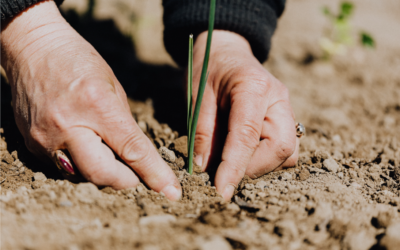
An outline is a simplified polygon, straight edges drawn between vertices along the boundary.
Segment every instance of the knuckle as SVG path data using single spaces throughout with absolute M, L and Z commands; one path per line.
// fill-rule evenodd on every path
M 285 140 L 281 139 L 276 143 L 275 152 L 275 153 L 278 158 L 279 159 L 283 161 L 287 159 L 294 153 L 295 147 L 295 142 Z
M 250 123 L 246 123 L 242 126 L 238 132 L 239 137 L 238 139 L 240 144 L 241 144 L 247 148 L 254 151 L 258 145 L 259 144 L 260 136 L 260 132 L 258 128 L 254 125 L 256 123 L 251 122 Z
M 150 154 L 152 145 L 142 138 L 142 136 L 138 135 L 134 135 L 127 137 L 127 139 L 122 144 L 122 148 L 121 146 L 119 154 L 124 161 L 130 165 L 146 165 L 147 162 L 149 162 Z
M 109 84 L 109 88 L 105 88 L 103 82 L 102 82 L 98 80 L 90 79 L 84 79 L 80 84 L 80 90 L 84 99 L 83 101 L 89 104 L 90 106 L 88 107 L 100 107 L 104 106 L 104 101 L 108 96 L 111 90 L 112 90 L 112 86 L 110 85 Z
M 245 175 L 246 169 L 241 166 L 237 164 L 233 164 L 232 166 L 231 164 L 230 170 L 233 175 L 234 176 L 238 176 L 243 177 Z

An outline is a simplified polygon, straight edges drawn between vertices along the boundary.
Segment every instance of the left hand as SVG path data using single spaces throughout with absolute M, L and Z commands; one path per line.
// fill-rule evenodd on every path
M 244 37 L 232 32 L 220 30 L 215 30 L 213 34 L 209 65 L 208 69 L 210 72 L 204 94 L 195 137 L 195 161 L 204 171 L 212 165 L 214 157 L 222 154 L 215 177 L 215 184 L 218 192 L 227 200 L 231 198 L 235 189 L 245 174 L 252 178 L 256 178 L 271 171 L 294 166 L 298 158 L 299 141 L 296 135 L 294 116 L 289 100 L 289 94 L 288 89 L 265 69 L 253 55 L 250 45 Z M 198 36 L 194 45 L 193 82 L 193 103 L 195 105 L 206 44 L 207 32 L 203 32 Z

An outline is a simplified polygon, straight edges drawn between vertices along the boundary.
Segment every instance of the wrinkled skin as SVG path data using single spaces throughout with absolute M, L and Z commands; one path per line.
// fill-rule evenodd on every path
M 12 88 L 13 106 L 17 124 L 30 151 L 42 158 L 51 158 L 58 149 L 67 150 L 80 173 L 88 180 L 96 184 L 121 189 L 136 186 L 139 182 L 139 177 L 153 190 L 164 193 L 171 200 L 180 199 L 182 192 L 178 180 L 170 168 L 161 158 L 149 140 L 140 129 L 130 113 L 125 92 L 107 64 L 89 43 L 71 28 L 61 16 L 53 1 L 45 1 L 31 7 L 2 26 L 2 65 L 5 69 Z M 195 151 L 198 155 L 195 161 L 206 169 L 211 153 L 220 150 L 221 146 L 214 146 L 217 109 L 230 115 L 221 124 L 228 124 L 226 142 L 222 141 L 222 162 L 218 166 L 215 183 L 219 192 L 228 200 L 233 195 L 233 188 L 245 174 L 255 177 L 278 168 L 293 166 L 297 162 L 298 141 L 296 145 L 294 120 L 286 88 L 263 68 L 253 55 L 247 41 L 239 35 L 225 31 L 214 31 L 209 80 L 206 88 L 196 136 Z M 197 37 L 194 48 L 194 60 L 195 84 L 198 80 L 204 54 L 206 32 Z M 113 151 L 121 158 L 123 163 L 114 157 Z M 194 84 L 194 98 L 199 87 Z

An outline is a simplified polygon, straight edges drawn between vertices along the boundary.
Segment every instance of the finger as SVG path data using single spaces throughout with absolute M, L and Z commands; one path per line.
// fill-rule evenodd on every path
M 115 121 L 113 122 L 103 122 L 100 132 L 100 135 L 103 139 L 121 158 L 128 165 L 138 174 L 149 187 L 157 192 L 163 192 L 169 199 L 174 200 L 180 199 L 182 192 L 180 184 L 177 178 L 172 170 L 160 156 L 156 150 L 156 149 L 138 126 L 132 116 L 130 112 L 123 109 L 117 109 L 111 111 L 108 115 L 108 121 Z
M 212 89 L 208 87 L 206 87 L 202 104 L 199 115 L 195 138 L 194 151 L 196 155 L 195 159 L 195 163 L 202 168 L 203 172 L 205 170 L 208 164 L 211 152 L 212 145 L 216 126 L 217 112 L 217 107 L 216 98 Z
M 253 92 L 251 89 L 232 89 L 231 108 L 228 124 L 228 134 L 224 146 L 222 157 L 222 161 L 216 173 L 215 182 L 218 192 L 221 193 L 225 200 L 229 200 L 232 196 L 235 188 L 244 176 L 247 167 L 254 152 L 258 145 L 262 127 L 262 122 L 266 112 L 265 97 L 267 90 L 261 92 L 259 88 L 255 88 Z
M 77 128 L 70 131 L 70 136 L 66 142 L 67 149 L 81 174 L 88 180 L 99 186 L 110 186 L 116 189 L 123 189 L 136 186 L 140 182 L 138 178 L 131 169 L 115 159 L 115 157 L 111 149 L 101 142 L 101 138 L 92 131 L 92 130 L 84 128 Z
M 287 168 L 293 167 L 297 164 L 299 152 L 300 139 L 298 138 L 296 138 L 296 148 L 293 154 L 282 164 L 277 168 L 272 171 L 278 171 Z
M 279 167 L 291 157 L 295 151 L 296 147 L 296 133 L 295 124 L 289 102 L 285 101 L 279 101 L 273 105 L 268 109 L 266 117 L 264 121 L 261 136 L 262 139 L 251 160 L 246 172 L 250 177 L 255 178 L 272 171 Z M 295 155 L 291 160 L 286 163 L 288 166 L 295 160 L 298 161 Z

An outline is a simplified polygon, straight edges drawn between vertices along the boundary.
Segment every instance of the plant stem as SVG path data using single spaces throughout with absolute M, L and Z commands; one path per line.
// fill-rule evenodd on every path
M 215 14 L 216 0 L 211 0 L 210 7 L 209 20 L 207 40 L 206 48 L 200 81 L 198 93 L 195 106 L 192 124 L 191 125 L 191 131 L 190 135 L 191 135 L 188 154 L 189 158 L 189 173 L 192 174 L 193 172 L 193 158 L 194 142 L 196 131 L 197 124 L 203 95 L 207 80 L 208 76 L 207 72 L 209 59 L 210 51 L 212 36 L 214 25 Z
M 193 37 L 192 33 L 189 37 L 189 50 L 188 71 L 188 76 L 187 97 L 187 106 L 188 104 L 187 111 L 187 127 L 188 139 L 187 137 L 188 153 L 189 151 L 189 147 L 191 135 L 191 126 L 193 117 L 192 110 L 192 89 L 193 73 L 192 75 L 193 69 Z

